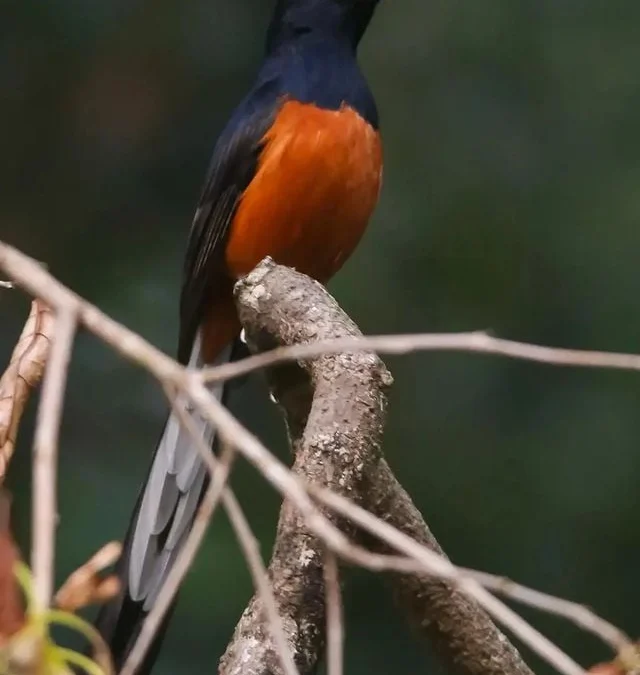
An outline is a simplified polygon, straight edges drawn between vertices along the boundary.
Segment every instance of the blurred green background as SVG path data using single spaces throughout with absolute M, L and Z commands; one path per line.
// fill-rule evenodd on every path
M 365 333 L 486 329 L 513 339 L 582 348 L 640 351 L 640 314 L 636 306 L 640 277 L 640 78 L 639 3 L 595 0 L 385 0 L 360 50 L 361 60 L 379 102 L 386 151 L 385 183 L 378 211 L 358 251 L 330 288 Z M 264 0 L 59 0 L 55 3 L 26 0 L 5 6 L 0 31 L 0 237 L 49 264 L 53 273 L 93 302 L 170 353 L 176 344 L 179 279 L 186 235 L 215 137 L 235 103 L 249 86 L 260 58 L 271 3 Z M 640 378 L 634 374 L 554 368 L 481 356 L 431 353 L 386 359 L 395 376 L 385 443 L 386 456 L 455 562 L 506 575 L 546 591 L 582 601 L 637 636 L 639 543 L 637 476 L 640 472 Z M 165 414 L 164 399 L 153 381 L 83 333 L 76 342 L 62 434 L 58 576 L 59 581 L 108 539 L 121 537 Z M 251 583 L 228 525 L 220 515 L 185 586 L 157 673 L 211 673 L 251 592 Z M 346 590 L 348 674 L 439 672 L 408 635 L 378 579 L 357 573 Z M 233 482 L 268 555 L 280 502 L 252 470 L 240 465 Z M 235 396 L 232 408 L 286 459 L 283 429 L 258 377 Z M 20 544 L 28 552 L 31 408 L 11 475 Z M 597 643 L 561 621 L 524 612 L 585 665 L 608 655 Z M 0 358 L 6 361 L 29 307 L 19 292 L 1 292 Z

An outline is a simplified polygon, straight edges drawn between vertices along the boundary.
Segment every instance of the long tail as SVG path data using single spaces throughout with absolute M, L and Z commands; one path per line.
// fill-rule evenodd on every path
M 116 570 L 122 585 L 120 595 L 102 608 L 94 624 L 112 651 L 116 673 L 120 670 L 139 634 L 144 619 L 153 606 L 191 527 L 208 480 L 208 475 L 188 432 L 182 428 L 176 414 L 170 414 L 157 447 L 147 478 L 139 494 L 123 547 L 123 554 Z M 156 660 L 168 622 L 168 615 L 137 675 L 147 675 Z M 207 445 L 214 445 L 214 431 L 208 423 L 195 413 L 192 418 L 201 436 Z M 202 367 L 199 336 L 195 341 L 189 362 L 190 367 Z M 211 366 L 231 360 L 233 347 L 229 344 Z M 225 394 L 223 384 L 213 384 L 210 391 L 222 402 Z M 188 409 L 187 401 L 179 400 L 178 404 Z

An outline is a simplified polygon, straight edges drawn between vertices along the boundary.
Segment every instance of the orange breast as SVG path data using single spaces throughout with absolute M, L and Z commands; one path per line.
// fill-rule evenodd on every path
M 352 109 L 345 107 L 337 111 L 323 110 L 311 105 L 288 101 L 283 106 L 265 138 L 255 177 L 244 192 L 229 232 L 226 248 L 228 283 L 216 286 L 203 326 L 203 350 L 205 361 L 211 363 L 223 347 L 238 334 L 240 327 L 232 295 L 232 280 L 248 273 L 266 256 L 325 282 L 338 270 L 357 245 L 378 199 L 382 170 L 382 152 L 379 134 Z
M 377 201 L 381 183 L 382 153 L 379 134 L 354 110 L 346 106 L 337 111 L 330 111 L 288 100 L 283 106 L 265 138 L 265 147 L 259 159 L 256 175 L 243 195 L 230 231 L 226 251 L 226 262 L 231 276 L 236 277 L 246 274 L 266 256 L 325 282 L 338 270 L 360 240 Z

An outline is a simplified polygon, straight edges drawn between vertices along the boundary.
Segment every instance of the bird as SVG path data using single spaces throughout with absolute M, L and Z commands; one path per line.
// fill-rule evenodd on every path
M 362 237 L 378 202 L 382 181 L 383 155 L 377 104 L 357 60 L 357 49 L 380 0 L 276 0 L 267 32 L 263 58 L 250 89 L 232 113 L 216 142 L 187 240 L 180 297 L 177 361 L 191 368 L 220 365 L 235 358 L 239 351 L 241 328 L 233 298 L 233 284 L 267 256 L 326 284 L 348 259 Z M 178 416 L 170 411 L 136 504 L 123 545 L 123 553 L 115 572 L 122 583 L 119 595 L 102 607 L 94 624 L 112 652 L 116 672 L 123 665 L 190 531 L 209 476 L 189 433 L 182 428 Z M 169 617 L 137 673 L 147 675 L 156 661 Z M 199 436 L 214 450 L 216 432 L 205 419 L 193 415 Z M 222 384 L 210 384 L 210 392 L 224 404 L 228 393 Z

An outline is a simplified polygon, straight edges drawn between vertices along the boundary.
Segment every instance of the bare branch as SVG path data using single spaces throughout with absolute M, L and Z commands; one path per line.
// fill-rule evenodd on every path
M 292 447 L 295 454 L 293 474 L 351 495 L 355 499 L 361 500 L 360 486 L 368 469 L 377 461 L 382 430 L 381 418 L 385 405 L 381 384 L 391 378 L 379 361 L 364 353 L 343 357 L 329 356 L 323 382 L 312 387 L 306 374 L 296 368 L 282 369 L 271 375 L 274 392 L 286 413 Z M 281 511 L 274 550 L 269 568 L 276 598 L 280 607 L 285 607 L 284 621 L 294 639 L 297 665 L 304 674 L 313 671 L 322 654 L 326 635 L 324 566 L 325 546 L 306 525 L 306 514 L 301 513 L 293 500 L 286 499 Z M 267 309 L 238 302 L 248 341 L 259 336 L 273 340 L 273 327 L 288 325 L 294 332 L 300 326 L 316 330 L 303 315 L 293 313 L 290 304 L 280 305 L 281 298 L 274 297 Z M 256 616 L 246 612 L 235 635 L 260 636 L 261 626 Z M 244 298 L 259 281 L 262 268 L 237 285 L 239 296 Z M 267 666 L 245 661 L 245 666 L 255 667 L 255 672 L 271 672 Z M 242 650 L 232 641 L 227 653 L 240 654 Z M 313 305 L 312 301 L 298 304 L 307 313 Z M 343 529 L 345 524 L 335 519 L 335 524 Z M 352 536 L 353 527 L 346 530 Z
M 516 654 L 510 652 L 510 645 L 504 644 L 501 653 L 494 652 L 493 644 L 502 644 L 504 638 L 490 620 L 486 613 L 461 590 L 455 578 L 448 583 L 438 576 L 424 575 L 424 567 L 422 573 L 409 575 L 400 573 L 390 575 L 391 586 L 396 600 L 412 626 L 415 633 L 429 637 L 437 652 L 446 660 L 464 668 L 466 672 L 485 675 L 507 672 L 520 667 Z M 441 559 L 447 559 L 445 554 L 409 496 L 396 479 L 386 462 L 381 461 L 376 474 L 372 476 L 367 491 L 370 498 L 368 510 L 383 521 L 429 549 Z M 383 553 L 392 553 L 396 550 L 388 542 L 386 537 L 373 536 L 369 538 L 372 550 Z M 495 615 L 504 625 L 511 627 L 500 615 Z M 456 652 L 451 655 L 451 645 L 455 645 Z M 484 606 L 483 598 L 475 598 Z
M 336 556 L 327 551 L 325 555 L 324 575 L 326 591 L 327 637 L 327 675 L 342 675 L 344 659 L 343 654 L 344 630 L 343 626 L 342 605 L 338 562 Z
M 85 563 L 71 574 L 55 595 L 54 602 L 59 609 L 69 612 L 74 612 L 81 608 L 94 604 L 104 603 L 117 595 L 120 589 L 120 581 L 113 575 L 102 578 L 101 573 L 116 562 L 121 555 L 122 547 L 119 542 L 113 541 L 104 546 Z
M 142 337 L 118 323 L 68 289 L 45 270 L 40 264 L 9 245 L 0 242 L 0 267 L 20 285 L 34 295 L 43 299 L 54 307 L 74 308 L 79 319 L 85 327 L 99 337 L 116 351 L 152 374 L 165 386 L 172 386 L 186 393 L 202 410 L 204 415 L 220 432 L 221 440 L 235 446 L 235 433 L 246 434 L 266 453 L 270 454 L 209 392 L 195 373 L 186 370 L 172 359 L 146 341 Z M 215 473 L 215 459 L 211 452 L 201 454 L 210 472 Z M 301 487 L 300 492 L 312 513 L 317 511 Z M 225 509 L 233 510 L 234 497 L 227 497 L 225 491 Z M 270 620 L 270 630 L 277 631 L 276 624 Z M 280 469 L 286 477 L 287 470 L 283 465 Z M 222 420 L 218 420 L 217 412 L 222 414 Z
M 285 675 L 298 675 L 270 584 L 268 574 L 264 566 L 257 541 L 237 500 L 227 484 L 231 466 L 235 454 L 230 445 L 224 446 L 221 458 L 217 459 L 206 445 L 183 408 L 177 405 L 175 396 L 165 387 L 173 408 L 182 424 L 187 430 L 200 454 L 204 459 L 214 478 L 214 482 L 218 481 L 219 490 L 206 520 L 210 522 L 218 499 L 221 499 L 245 557 L 261 602 L 264 607 L 264 613 L 272 640 L 277 648 L 277 658 L 281 663 Z M 182 577 L 176 577 L 174 585 L 170 576 L 155 606 L 160 605 L 160 597 L 166 595 L 165 607 L 158 610 L 159 619 L 149 625 L 147 641 L 149 645 L 158 629 L 162 618 L 165 614 L 192 560 L 184 566 Z M 225 669 L 228 673 L 233 672 L 233 663 L 228 663 Z M 257 649 L 265 649 L 266 645 L 263 640 Z M 243 670 L 245 666 L 246 657 L 243 653 Z M 175 566 L 179 565 L 181 559 L 179 556 Z M 141 634 L 138 643 L 142 640 Z M 246 670 L 241 671 L 246 675 Z M 125 671 L 120 675 L 126 675 Z
M 290 624 L 285 626 L 274 594 L 277 589 L 272 590 L 270 576 L 264 565 L 257 542 L 234 494 L 228 489 L 223 498 L 226 511 L 242 549 L 249 567 L 257 594 L 249 604 L 238 624 L 229 647 L 221 659 L 219 670 L 220 675 L 255 675 L 282 672 L 286 675 L 300 675 L 292 655 L 292 648 L 295 641 L 295 632 L 292 633 Z M 267 635 L 260 629 L 260 634 L 265 637 L 261 640 L 255 640 L 255 633 L 248 633 L 243 626 L 263 626 L 263 616 L 267 625 Z M 265 638 L 269 635 L 274 646 Z
M 415 352 L 432 351 L 464 352 L 494 355 L 556 366 L 613 369 L 640 371 L 640 355 L 636 354 L 560 348 L 538 345 L 495 337 L 484 331 L 473 331 L 458 333 L 433 333 L 366 336 L 347 336 L 317 340 L 311 342 L 282 345 L 235 362 L 204 369 L 201 373 L 203 380 L 211 382 L 224 381 L 244 376 L 254 371 L 293 361 L 301 361 L 331 354 L 366 351 L 382 354 L 401 355 Z
M 373 506 L 379 494 L 398 493 L 401 489 L 381 456 L 381 442 L 386 406 L 385 390 L 392 379 L 376 355 L 361 353 L 325 355 L 303 364 L 304 370 L 294 366 L 275 368 L 267 372 L 274 394 L 285 414 L 295 458 L 293 472 L 313 486 L 313 493 L 342 495 L 341 499 L 362 511 Z M 259 349 L 325 339 L 329 336 L 358 336 L 360 332 L 321 285 L 289 269 L 264 262 L 236 286 L 236 297 L 240 315 L 250 346 Z M 430 615 L 421 614 L 418 624 L 430 626 L 429 637 L 433 638 L 446 662 L 465 673 L 530 673 L 517 652 L 478 606 L 464 595 L 438 579 L 422 577 L 414 589 L 419 595 L 438 600 L 425 603 Z M 295 556 L 282 555 L 278 572 L 304 589 L 322 585 L 321 570 L 313 567 L 312 561 L 322 564 L 327 531 L 323 523 L 321 538 L 308 538 L 305 551 L 309 564 L 301 568 Z M 309 526 L 309 522 L 292 520 L 288 528 L 284 519 L 286 501 L 275 541 L 274 559 L 294 540 Z M 356 534 L 349 514 L 342 512 L 343 519 L 330 518 L 351 538 Z M 318 619 L 315 603 L 307 601 L 305 608 L 297 613 L 307 623 Z M 380 510 L 377 515 L 386 520 L 394 517 L 393 512 Z M 430 539 L 422 542 L 441 552 L 430 532 Z M 420 517 L 422 531 L 427 528 Z M 431 591 L 437 587 L 437 596 Z
M 33 300 L 31 310 L 21 335 L 14 350 L 8 366 L 0 381 L 0 485 L 5 478 L 8 466 L 14 451 L 19 425 L 27 403 L 30 392 L 37 387 L 42 377 L 49 350 L 54 321 L 52 311 L 40 301 Z
M 112 319 L 90 303 L 85 301 L 53 277 L 40 263 L 10 246 L 0 241 L 0 267 L 20 286 L 56 310 L 63 309 L 76 311 L 78 320 L 89 330 L 122 355 L 151 373 L 162 383 L 181 381 L 184 377 L 185 370 L 177 362 L 149 343 L 139 335 Z
M 286 362 L 310 359 L 326 354 L 365 351 L 372 351 L 379 354 L 400 355 L 417 352 L 435 351 L 476 353 L 499 356 L 556 366 L 640 371 L 640 355 L 635 354 L 559 348 L 538 345 L 494 337 L 483 330 L 459 333 L 437 333 L 364 336 L 357 338 L 342 338 L 277 348 L 271 351 L 257 354 L 235 362 L 204 369 L 202 375 L 203 380 L 210 382 L 224 381 L 244 376 L 252 372 Z
M 75 312 L 67 307 L 58 307 L 56 313 L 50 358 L 46 368 L 34 439 L 33 477 L 33 519 L 32 566 L 34 577 L 34 601 L 41 611 L 49 606 L 53 587 L 55 534 L 57 519 L 57 463 L 58 437 L 62 413 L 68 366 L 77 324 Z
M 10 277 L 57 309 L 75 309 L 82 323 L 116 350 L 153 374 L 166 385 L 171 384 L 191 399 L 199 410 L 217 429 L 221 438 L 233 444 L 299 511 L 308 530 L 332 551 L 347 560 L 356 552 L 349 539 L 318 510 L 309 493 L 351 521 L 381 537 L 392 547 L 421 565 L 426 573 L 442 577 L 473 597 L 547 658 L 563 673 L 577 674 L 585 671 L 480 586 L 476 581 L 461 574 L 451 563 L 341 496 L 304 483 L 295 476 L 209 394 L 199 375 L 184 370 L 174 361 L 70 291 L 48 274 L 39 264 L 10 247 L 0 243 L 0 265 Z M 401 566 L 397 557 L 380 556 L 365 559 L 380 566 Z M 595 365 L 636 369 L 635 362 L 630 365 L 588 362 L 565 365 Z
M 389 545 L 423 565 L 423 573 L 437 576 L 452 583 L 471 597 L 532 649 L 564 675 L 584 675 L 584 669 L 543 635 L 484 589 L 478 582 L 465 576 L 446 558 L 431 550 L 401 531 L 339 495 L 324 489 L 309 485 L 309 490 L 317 499 Z
M 634 644 L 630 637 L 617 627 L 596 614 L 587 606 L 557 597 L 532 589 L 501 576 L 461 568 L 460 571 L 471 578 L 475 579 L 485 587 L 519 602 L 548 613 L 562 617 L 598 637 L 612 649 L 617 654 L 625 652 L 630 649 L 635 649 Z

